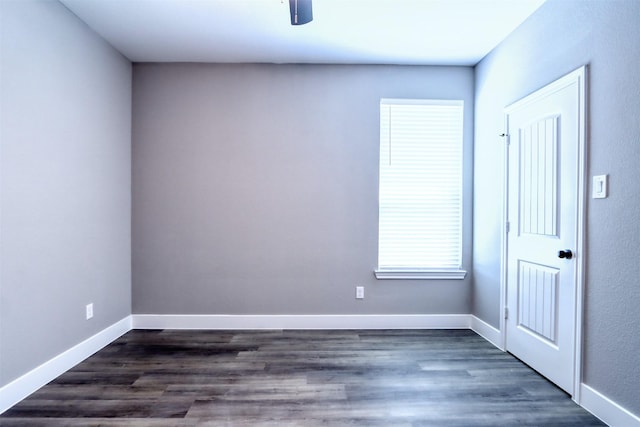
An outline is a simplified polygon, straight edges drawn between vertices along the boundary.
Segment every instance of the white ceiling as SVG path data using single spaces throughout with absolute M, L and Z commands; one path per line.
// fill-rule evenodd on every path
M 299 26 L 290 25 L 288 0 L 59 0 L 132 62 L 204 62 L 406 64 L 474 65 L 540 6 L 546 0 L 313 0 L 313 22 Z

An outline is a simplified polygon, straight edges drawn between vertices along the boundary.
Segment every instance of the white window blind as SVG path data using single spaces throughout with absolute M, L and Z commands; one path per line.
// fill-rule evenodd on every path
M 403 278 L 402 273 L 437 272 L 444 276 L 451 271 L 460 271 L 462 252 L 462 181 L 463 101 L 435 100 L 400 100 L 382 99 L 380 105 L 380 171 L 379 194 L 379 254 L 377 274 L 379 278 Z M 385 276 L 384 272 L 393 273 L 391 277 Z

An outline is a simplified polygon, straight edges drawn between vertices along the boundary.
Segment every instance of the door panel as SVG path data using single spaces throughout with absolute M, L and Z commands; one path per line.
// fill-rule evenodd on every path
M 557 191 L 558 183 L 557 174 L 558 152 L 558 142 L 557 137 L 559 116 L 554 116 L 536 121 L 522 128 L 518 139 L 522 145 L 520 149 L 520 166 L 521 170 L 520 179 L 520 233 L 557 237 Z
M 518 327 L 524 328 L 527 332 L 541 339 L 546 340 L 548 345 L 557 345 L 556 340 L 557 314 L 558 310 L 557 299 L 559 269 L 551 267 L 520 261 L 518 277 Z
M 506 349 L 531 366 L 567 392 L 573 394 L 576 344 L 577 270 L 576 258 L 558 258 L 558 251 L 569 249 L 578 252 L 578 208 L 581 194 L 579 174 L 581 126 L 582 80 L 568 75 L 507 108 L 508 160 L 508 193 L 507 217 L 510 227 L 507 235 L 506 286 L 506 302 L 509 312 L 506 322 Z

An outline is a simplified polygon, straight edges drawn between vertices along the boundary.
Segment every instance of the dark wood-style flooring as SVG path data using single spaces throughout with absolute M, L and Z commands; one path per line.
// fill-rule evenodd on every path
M 564 393 L 511 355 L 501 352 L 472 331 L 464 330 L 252 331 L 217 331 L 133 330 L 1 415 L 1 426 L 395 426 L 599 426 L 604 424 L 577 405 Z

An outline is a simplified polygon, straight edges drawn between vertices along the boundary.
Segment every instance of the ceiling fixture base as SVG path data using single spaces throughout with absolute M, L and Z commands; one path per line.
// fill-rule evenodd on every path
M 312 0 L 289 0 L 291 20 L 291 25 L 301 25 L 309 23 L 313 20 L 312 7 Z

